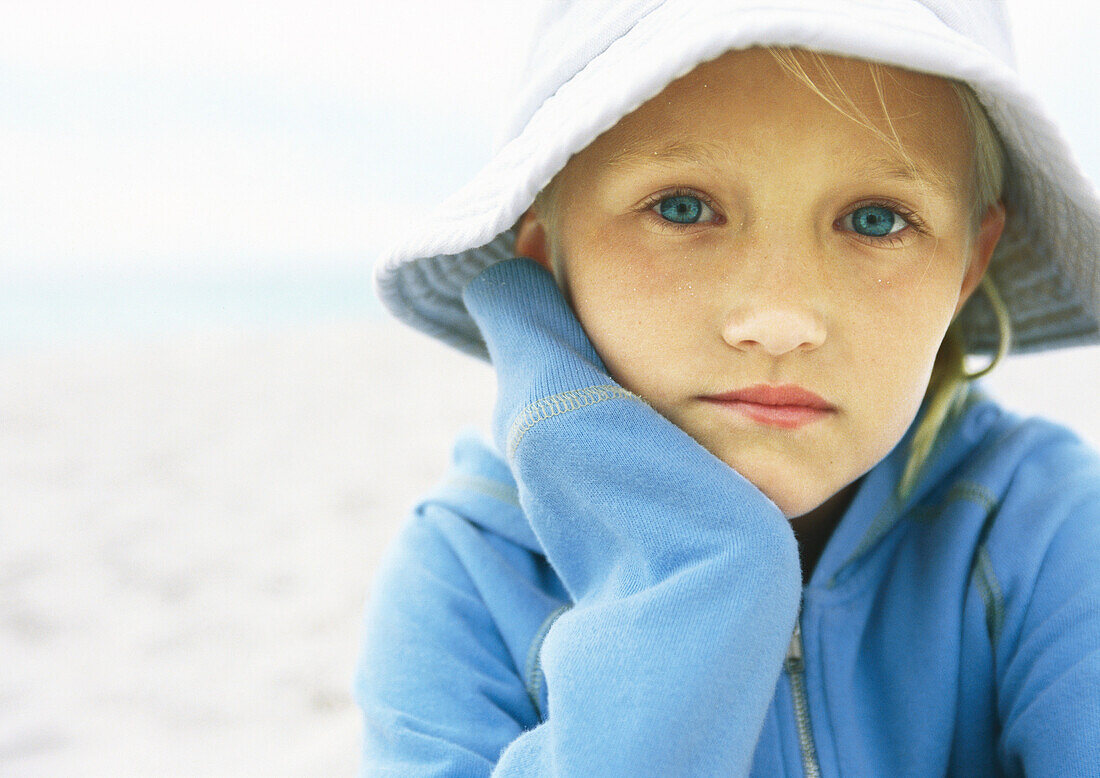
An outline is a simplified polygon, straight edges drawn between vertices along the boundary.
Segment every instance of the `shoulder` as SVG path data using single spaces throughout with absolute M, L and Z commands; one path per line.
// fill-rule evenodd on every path
M 1068 521 L 1100 519 L 1100 453 L 1067 427 L 1038 417 L 1026 418 L 998 409 L 999 416 L 975 450 L 970 463 L 973 478 L 988 489 L 996 507 L 994 520 L 990 527 L 989 542 L 1006 541 L 1005 533 L 1023 534 L 1019 541 L 1029 546 L 1040 546 Z
M 986 619 L 994 651 L 998 714 L 1003 727 L 1001 747 L 1008 761 L 1021 766 L 1021 772 L 1051 774 L 1094 762 L 1100 711 L 1092 699 L 1100 667 L 1100 454 L 1067 427 L 1045 420 L 1002 413 L 983 439 L 968 469 L 991 499 L 987 521 L 974 556 L 974 579 L 986 607 Z
M 974 579 L 987 603 L 987 617 L 1003 666 L 1030 636 L 1034 637 L 1054 615 L 1100 608 L 1100 453 L 1067 427 L 1038 417 L 1026 418 L 995 408 L 996 417 L 965 466 L 963 482 L 979 490 L 987 505 L 987 516 L 975 552 L 973 564 Z
M 1012 489 L 1017 493 L 1022 489 L 1031 491 L 1052 476 L 1059 480 L 1078 480 L 1096 472 L 1100 465 L 1100 454 L 1069 427 L 1037 416 L 1024 416 L 1003 407 L 983 395 L 967 419 L 972 429 L 980 431 L 973 441 L 973 447 L 966 455 L 971 468 L 980 470 L 980 477 L 996 484 L 1000 494 Z
M 1006 409 L 981 394 L 954 429 L 941 454 L 933 494 L 946 505 L 960 499 L 982 506 L 976 518 L 983 524 L 977 543 L 1002 566 L 1022 567 L 1038 561 L 1054 536 L 1069 522 L 1100 520 L 1100 454 L 1068 427 L 1037 417 L 1025 417 Z

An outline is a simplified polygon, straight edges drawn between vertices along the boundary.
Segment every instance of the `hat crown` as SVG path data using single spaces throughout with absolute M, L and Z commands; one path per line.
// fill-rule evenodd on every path
M 514 83 L 515 93 L 494 145 L 497 150 L 519 134 L 540 105 L 595 57 L 636 24 L 638 20 L 662 4 L 663 0 L 545 0 L 531 27 L 526 62 Z
M 925 6 L 947 26 L 981 45 L 1011 67 L 1016 69 L 1016 61 L 1010 25 L 1006 8 L 1005 0 L 912 0 L 919 4 Z
M 664 4 L 665 0 L 545 0 L 532 26 L 526 61 L 514 83 L 515 92 L 510 109 L 505 112 L 493 146 L 496 151 L 518 136 L 541 105 L 592 60 L 619 39 L 642 18 Z M 934 15 L 944 25 L 987 50 L 1007 65 L 1016 68 L 1010 28 L 1004 0 L 811 0 L 816 9 L 829 5 L 856 7 L 867 13 L 889 14 L 903 7 L 910 12 L 915 8 Z M 728 6 L 735 10 L 741 5 L 748 19 L 772 9 L 779 10 L 787 5 L 793 12 L 807 0 L 780 0 L 767 7 L 758 0 L 728 0 Z

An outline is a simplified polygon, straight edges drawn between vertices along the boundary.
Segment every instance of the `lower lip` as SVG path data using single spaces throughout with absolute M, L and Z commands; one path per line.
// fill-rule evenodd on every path
M 711 400 L 709 401 L 735 411 L 758 423 L 788 429 L 798 428 L 812 422 L 821 420 L 832 414 L 833 410 L 791 405 L 785 406 L 767 405 L 741 401 L 727 401 Z

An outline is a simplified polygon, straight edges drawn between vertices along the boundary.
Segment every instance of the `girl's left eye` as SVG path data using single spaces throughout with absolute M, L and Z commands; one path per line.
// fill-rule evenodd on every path
M 686 225 L 704 221 L 712 221 L 716 215 L 709 205 L 698 197 L 690 194 L 676 194 L 663 196 L 651 206 L 651 210 L 657 213 L 665 220 L 674 224 Z
M 911 224 L 902 214 L 889 207 L 880 205 L 871 205 L 861 207 L 842 217 L 840 222 L 842 227 L 867 237 L 878 238 L 892 236 Z

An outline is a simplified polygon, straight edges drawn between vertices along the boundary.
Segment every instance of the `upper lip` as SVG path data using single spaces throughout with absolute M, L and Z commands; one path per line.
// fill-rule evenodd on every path
M 835 410 L 833 406 L 815 393 L 796 385 L 791 384 L 777 385 L 760 384 L 720 394 L 703 396 L 708 400 L 726 402 L 744 402 L 772 406 L 792 406 L 828 410 Z

